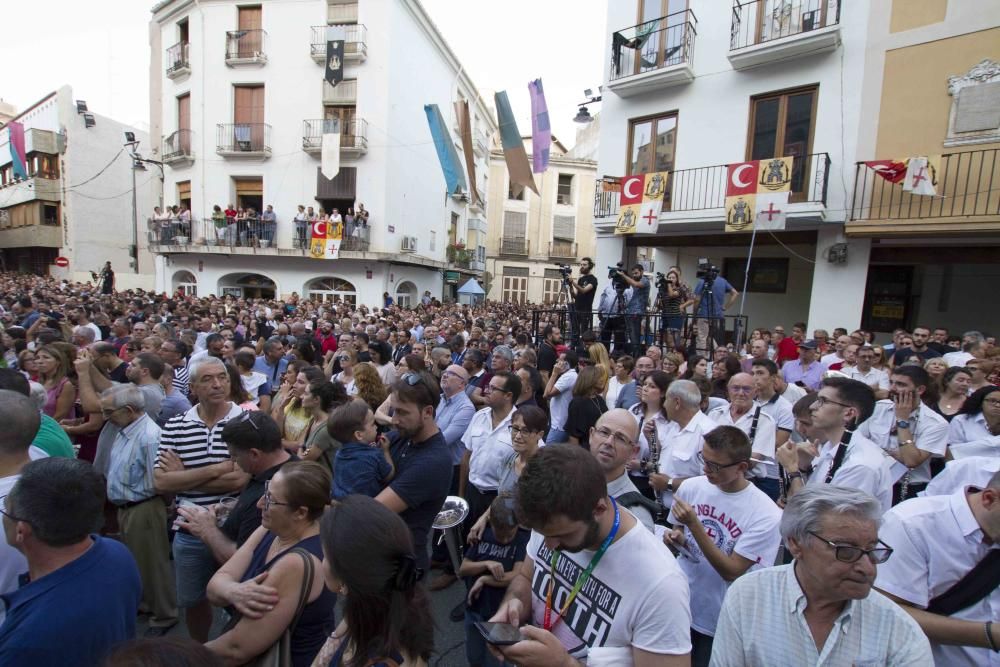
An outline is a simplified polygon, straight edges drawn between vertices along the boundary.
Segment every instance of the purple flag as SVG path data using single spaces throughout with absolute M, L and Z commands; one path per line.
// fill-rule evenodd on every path
M 552 138 L 548 112 L 541 79 L 537 79 L 528 84 L 532 113 L 532 160 L 534 173 L 543 173 L 549 165 L 550 149 Z

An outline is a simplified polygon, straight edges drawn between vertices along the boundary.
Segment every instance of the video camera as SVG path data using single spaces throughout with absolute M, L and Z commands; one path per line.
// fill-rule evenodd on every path
M 572 271 L 572 267 L 568 265 L 556 264 L 558 270 L 561 275 L 563 280 L 566 281 L 570 280 L 570 278 Z
M 664 273 L 660 272 L 656 272 L 656 278 L 655 285 L 658 290 L 662 292 L 667 292 L 669 282 Z
M 612 282 L 614 289 L 622 293 L 628 286 L 627 282 L 617 272 L 624 272 L 624 264 L 620 262 L 613 266 L 609 266 L 608 269 L 609 270 L 608 277 Z
M 707 286 L 710 284 L 718 277 L 720 272 L 719 268 L 711 263 L 710 259 L 706 258 L 699 258 L 696 274 L 696 277 L 703 280 Z

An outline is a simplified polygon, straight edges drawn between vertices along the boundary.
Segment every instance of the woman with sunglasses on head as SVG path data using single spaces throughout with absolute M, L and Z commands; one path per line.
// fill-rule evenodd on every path
M 328 502 L 331 477 L 330 470 L 318 462 L 287 462 L 265 486 L 265 491 L 257 505 L 262 511 L 262 524 L 213 577 L 208 586 L 208 598 L 214 605 L 234 608 L 236 613 L 221 635 L 205 645 L 229 665 L 242 665 L 265 653 L 290 629 L 292 666 L 299 667 L 309 666 L 334 626 L 335 593 L 325 587 L 321 571 L 322 548 L 319 533 L 319 523 Z M 302 597 L 304 604 L 297 615 Z
M 434 625 L 427 596 L 422 585 L 418 583 L 413 543 L 409 529 L 400 517 L 374 499 L 358 495 L 350 495 L 330 507 L 320 523 L 324 555 L 323 572 L 328 587 L 344 597 L 343 620 L 330 636 L 311 667 L 426 667 L 434 648 Z

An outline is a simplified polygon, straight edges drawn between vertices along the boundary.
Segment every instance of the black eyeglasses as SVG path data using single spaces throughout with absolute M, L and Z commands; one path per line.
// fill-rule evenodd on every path
M 264 504 L 263 510 L 265 511 L 269 510 L 271 506 L 277 505 L 282 506 L 289 506 L 291 503 L 274 501 L 272 495 L 269 490 L 270 481 L 266 481 L 264 487 L 264 492 L 263 496 Z
M 14 522 L 21 521 L 27 521 L 17 517 L 5 510 L 6 504 L 6 499 L 10 495 L 5 495 L 0 497 L 0 515 L 2 515 Z
M 881 540 L 877 540 L 883 547 L 876 547 L 872 549 L 865 549 L 852 545 L 839 544 L 823 538 L 813 531 L 808 531 L 810 535 L 823 542 L 834 549 L 835 557 L 838 561 L 849 563 L 854 563 L 861 559 L 862 556 L 868 556 L 874 564 L 881 564 L 887 561 L 894 550 Z
M 814 403 L 817 407 L 821 407 L 828 403 L 836 405 L 847 408 L 853 407 L 854 406 L 837 401 L 831 399 L 822 395 L 818 395 L 815 400 Z
M 724 469 L 735 466 L 736 466 L 747 461 L 745 460 L 741 460 L 727 464 L 719 464 L 714 462 L 706 461 L 703 456 L 702 452 L 699 451 L 696 455 L 696 459 L 699 464 L 703 466 L 706 471 L 710 473 L 715 474 Z

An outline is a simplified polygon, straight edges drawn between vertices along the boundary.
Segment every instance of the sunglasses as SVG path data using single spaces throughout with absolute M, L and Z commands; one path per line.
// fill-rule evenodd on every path
M 713 474 L 716 474 L 724 469 L 736 466 L 747 461 L 742 460 L 727 464 L 720 464 L 713 462 L 706 461 L 703 456 L 701 451 L 696 454 L 696 459 L 699 465 L 703 466 L 706 471 Z
M 254 429 L 254 430 L 259 432 L 259 429 L 252 417 L 255 411 L 246 410 L 231 421 L 238 424 L 246 422 L 250 424 Z

